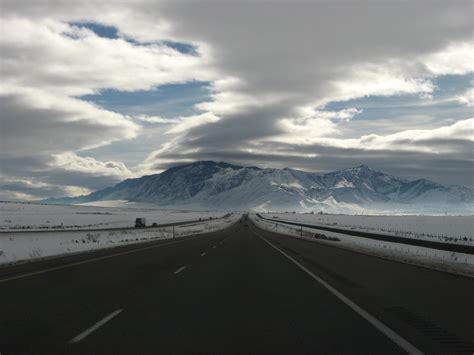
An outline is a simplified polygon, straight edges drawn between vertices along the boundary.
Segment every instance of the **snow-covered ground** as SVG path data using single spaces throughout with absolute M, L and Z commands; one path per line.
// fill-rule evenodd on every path
M 474 245 L 474 216 L 378 216 L 356 215 L 329 215 L 286 213 L 267 213 L 261 215 L 268 218 L 278 217 L 277 219 L 294 222 L 300 222 L 305 224 L 322 225 L 338 228 L 364 231 L 387 234 L 410 238 L 469 245 Z
M 226 218 L 209 220 L 185 225 L 175 226 L 173 236 L 173 227 L 167 227 L 147 229 L 135 229 L 100 231 L 61 231 L 36 233 L 32 232 L 6 232 L 0 233 L 0 265 L 4 265 L 61 255 L 72 254 L 148 241 L 176 238 L 215 231 L 226 228 L 239 220 L 240 215 L 233 214 Z
M 133 227 L 135 222 L 135 218 L 140 217 L 146 218 L 147 226 L 153 223 L 162 224 L 202 219 L 207 219 L 210 217 L 220 217 L 224 215 L 224 212 L 205 212 L 173 211 L 160 209 L 146 208 L 122 207 L 77 206 L 67 205 L 52 205 L 29 203 L 7 202 L 0 202 L 0 231 L 24 230 L 71 229 L 91 229 Z
M 445 251 L 422 247 L 404 244 L 373 240 L 366 238 L 362 238 L 339 233 L 330 232 L 313 228 L 300 227 L 281 223 L 272 222 L 259 218 L 255 215 L 249 216 L 259 228 L 277 233 L 305 239 L 315 242 L 326 244 L 398 261 L 430 268 L 474 277 L 474 255 Z

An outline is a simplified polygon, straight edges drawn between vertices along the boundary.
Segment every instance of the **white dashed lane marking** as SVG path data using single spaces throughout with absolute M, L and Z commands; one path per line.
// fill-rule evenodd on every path
M 183 266 L 181 267 L 174 272 L 174 274 L 178 274 L 184 270 L 185 268 L 186 270 L 186 266 Z
M 96 330 L 115 317 L 120 313 L 121 313 L 123 309 L 118 309 L 99 321 L 89 328 L 75 337 L 68 342 L 71 344 L 78 343 L 89 335 Z

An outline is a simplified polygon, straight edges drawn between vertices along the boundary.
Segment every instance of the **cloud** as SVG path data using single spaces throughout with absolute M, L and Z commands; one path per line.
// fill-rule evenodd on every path
M 287 118 L 280 120 L 279 125 L 284 132 L 282 135 L 278 135 L 278 140 L 296 144 L 305 144 L 321 137 L 333 136 L 339 134 L 338 123 L 342 121 L 347 122 L 351 120 L 356 115 L 361 113 L 362 111 L 355 108 L 351 108 L 338 111 L 327 111 L 316 109 L 309 107 L 303 107 L 299 109 L 298 116 L 294 118 Z
M 456 98 L 460 103 L 465 105 L 469 107 L 473 107 L 474 105 L 474 88 L 470 88 L 462 95 Z
M 379 131 L 376 125 L 362 124 L 368 131 L 357 130 L 362 111 L 357 107 L 328 109 L 329 103 L 367 97 L 406 95 L 429 97 L 436 94 L 435 78 L 442 75 L 465 75 L 473 72 L 471 1 L 442 2 L 352 1 L 253 1 L 193 1 L 80 2 L 60 1 L 23 2 L 3 0 L 1 24 L 10 30 L 0 33 L 1 115 L 1 165 L 7 176 L 21 178 L 30 177 L 44 183 L 93 189 L 129 175 L 158 171 L 170 165 L 197 159 L 217 159 L 252 164 L 279 164 L 315 170 L 322 170 L 372 162 L 390 169 L 389 162 L 402 174 L 409 170 L 415 175 L 423 172 L 434 178 L 471 174 L 467 165 L 473 142 L 460 132 L 472 129 L 472 122 L 463 115 L 450 117 L 450 125 L 434 116 L 428 129 L 424 120 L 414 118 L 409 130 L 402 129 L 395 117 L 389 134 Z M 197 113 L 187 117 L 170 118 L 149 112 L 147 116 L 109 111 L 78 97 L 107 90 L 138 92 L 168 84 L 208 81 L 212 96 L 195 106 Z M 150 143 L 147 159 L 128 167 L 121 163 L 111 147 L 109 157 L 99 159 L 92 154 L 95 148 L 130 140 L 128 150 L 142 157 L 144 148 L 139 141 L 151 131 L 141 127 L 166 125 Z M 118 38 L 104 38 L 85 27 L 70 24 L 83 22 L 96 23 L 116 27 Z M 190 55 L 165 44 L 167 40 L 186 43 L 196 50 Z M 472 93 L 468 91 L 456 102 L 470 106 Z M 408 166 L 407 159 L 418 159 L 418 166 Z M 442 162 L 446 172 L 443 176 L 437 170 Z M 84 149 L 89 157 L 82 158 Z
M 51 163 L 51 166 L 57 169 L 62 169 L 68 171 L 80 172 L 95 175 L 100 175 L 116 177 L 120 179 L 124 179 L 134 177 L 134 174 L 121 162 L 112 161 L 102 162 L 90 157 L 81 157 L 71 152 L 53 155 L 54 159 Z
M 139 115 L 135 117 L 114 112 L 77 98 L 82 95 L 97 93 L 104 89 L 126 91 L 148 90 L 160 85 L 198 80 L 207 80 L 213 75 L 206 67 L 206 59 L 202 56 L 186 55 L 171 47 L 161 43 L 142 45 L 130 42 L 123 38 L 114 39 L 100 37 L 87 28 L 69 24 L 63 20 L 44 16 L 34 19 L 19 12 L 1 17 L 2 26 L 13 30 L 0 33 L 0 72 L 3 80 L 0 86 L 1 126 L 1 144 L 0 164 L 4 173 L 23 182 L 28 175 L 32 182 L 45 184 L 41 188 L 9 183 L 10 189 L 16 186 L 20 195 L 9 193 L 10 196 L 44 196 L 40 189 L 53 195 L 87 191 L 133 175 L 122 162 L 100 162 L 90 157 L 82 158 L 73 152 L 94 149 L 114 142 L 136 138 L 141 129 L 137 122 L 160 123 L 177 122 L 170 119 Z M 57 189 L 50 188 L 53 181 L 59 185 Z
M 131 118 L 133 119 L 144 122 L 149 123 L 159 123 L 166 124 L 175 123 L 179 120 L 175 119 L 166 118 L 158 116 L 138 115 L 136 115 Z
M 174 20 L 170 31 L 180 37 L 196 41 L 206 41 L 216 55 L 215 64 L 220 71 L 227 74 L 227 79 L 215 83 L 212 100 L 198 105 L 199 109 L 209 112 L 220 118 L 213 123 L 206 122 L 186 130 L 184 134 L 150 155 L 145 162 L 160 169 L 173 159 L 222 157 L 252 164 L 261 161 L 261 156 L 278 154 L 269 142 L 288 145 L 282 154 L 307 154 L 301 145 L 321 144 L 325 147 L 339 149 L 357 149 L 361 152 L 378 151 L 395 156 L 397 152 L 415 152 L 421 154 L 434 147 L 438 153 L 457 151 L 465 153 L 468 148 L 457 145 L 454 135 L 451 143 L 442 147 L 427 146 L 428 139 L 423 139 L 423 119 L 415 130 L 400 132 L 391 136 L 383 136 L 374 131 L 369 134 L 344 140 L 334 138 L 341 134 L 340 124 L 347 124 L 357 112 L 339 112 L 340 118 L 323 108 L 329 103 L 373 96 L 416 95 L 427 97 L 438 89 L 431 79 L 446 74 L 464 75 L 472 72 L 472 59 L 473 47 L 468 16 L 465 11 L 469 8 L 468 2 L 454 4 L 438 3 L 427 6 L 424 2 L 399 3 L 347 2 L 330 4 L 326 2 L 302 3 L 271 3 L 263 2 L 231 4 L 206 3 L 196 7 L 178 2 L 162 7 L 162 14 Z M 296 159 L 288 157 L 286 164 L 292 166 Z M 245 26 L 237 24 L 244 18 Z M 395 118 L 392 124 L 396 128 L 397 123 Z M 454 121 L 464 119 L 453 117 Z M 436 159 L 432 153 L 429 159 Z M 446 129 L 447 134 L 455 134 Z
M 97 36 L 93 31 L 51 19 L 37 21 L 21 18 L 2 19 L 2 25 L 16 30 L 0 36 L 0 45 L 2 65 L 2 76 L 4 83 L 22 87 L 33 87 L 68 96 L 79 96 L 94 93 L 102 89 L 112 89 L 124 91 L 149 90 L 159 85 L 197 80 L 208 80 L 213 77 L 212 71 L 206 70 L 204 56 L 199 57 L 185 54 L 163 44 L 136 45 L 123 39 L 112 39 Z M 35 65 L 29 64 L 34 57 Z
M 230 146 L 221 141 L 217 142 L 213 141 L 206 145 L 201 141 L 196 145 L 191 141 L 168 144 L 149 156 L 146 162 L 147 171 L 165 168 L 179 161 L 214 159 L 234 162 L 246 165 L 256 165 L 270 167 L 285 167 L 289 166 L 314 171 L 329 171 L 335 169 L 342 169 L 364 163 L 407 178 L 425 178 L 431 176 L 433 180 L 442 181 L 446 178 L 449 182 L 472 186 L 474 182 L 474 173 L 472 152 L 474 148 L 474 118 L 455 122 L 451 125 L 422 130 L 408 130 L 386 135 L 366 135 L 356 138 L 330 138 L 317 136 L 312 139 L 290 140 L 284 135 L 270 138 L 249 140 L 244 144 L 237 146 Z M 463 174 L 454 173 L 463 170 Z
M 474 45 L 471 39 L 464 42 L 459 42 L 451 44 L 442 50 L 428 55 L 420 60 L 426 66 L 426 70 L 434 76 L 447 75 L 463 75 L 472 72 L 474 69 Z
M 169 130 L 166 132 L 167 134 L 180 133 L 184 132 L 193 128 L 198 127 L 205 124 L 213 123 L 219 121 L 220 118 L 209 112 L 205 113 L 200 115 L 193 116 L 189 116 L 185 118 L 181 118 L 179 123 L 175 125 Z
M 428 130 L 408 130 L 385 136 L 372 135 L 362 136 L 359 140 L 358 145 L 364 149 L 371 150 L 381 150 L 414 151 L 425 152 L 431 154 L 441 154 L 446 153 L 461 154 L 465 153 L 464 147 L 471 147 L 474 140 L 474 118 L 459 121 L 450 126 L 446 126 Z
M 0 200 L 5 201 L 17 201 L 15 200 L 24 201 L 32 201 L 40 199 L 36 196 L 28 194 L 13 190 L 9 190 L 2 186 L 0 190 Z
M 51 154 L 99 146 L 116 140 L 133 138 L 137 135 L 139 127 L 121 115 L 110 111 L 105 110 L 77 99 L 65 97 L 59 97 L 40 90 L 28 89 L 13 90 L 0 96 L 2 135 L 1 145 L 3 154 L 16 156 L 41 154 L 46 156 Z
M 30 178 L 11 178 L 0 176 L 0 199 L 5 200 L 35 200 L 47 198 L 53 196 L 76 196 L 82 194 L 86 194 L 91 192 L 91 190 L 83 187 L 67 185 L 68 186 L 59 186 L 54 184 L 50 184 L 42 182 Z

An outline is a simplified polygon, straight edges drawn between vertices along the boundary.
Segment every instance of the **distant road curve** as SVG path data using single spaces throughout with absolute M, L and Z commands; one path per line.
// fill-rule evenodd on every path
M 333 232 L 359 237 L 370 239 L 418 246 L 447 251 L 456 252 L 474 255 L 474 246 L 432 241 L 401 237 L 393 235 L 389 235 L 355 230 L 351 230 L 320 225 L 315 225 L 293 222 L 264 217 L 260 214 L 256 213 L 258 217 L 265 220 L 291 225 L 306 227 Z
M 14 233 L 34 233 L 69 232 L 84 232 L 113 231 L 127 230 L 146 229 L 161 228 L 175 226 L 197 223 L 211 220 L 208 216 L 208 218 L 202 218 L 195 220 L 185 221 L 170 223 L 162 224 L 158 224 L 155 226 L 148 226 L 140 228 L 132 227 L 123 227 L 101 228 L 96 229 L 92 228 L 84 229 L 80 228 L 74 229 L 31 229 L 1 230 L 0 234 L 5 233 L 11 234 Z M 212 217 L 212 220 L 224 219 L 232 215 L 232 213 L 228 213 L 221 217 Z

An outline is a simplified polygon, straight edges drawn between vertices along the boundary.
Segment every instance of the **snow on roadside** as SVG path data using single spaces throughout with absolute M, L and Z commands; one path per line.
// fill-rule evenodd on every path
M 134 207 L 105 207 L 70 205 L 51 205 L 35 203 L 15 202 L 0 202 L 0 231 L 64 229 L 67 230 L 90 229 L 113 228 L 133 227 L 135 222 L 135 218 L 140 217 L 146 218 L 147 226 L 153 223 L 162 224 L 202 219 L 214 218 L 223 216 L 226 212 L 195 212 L 166 210 L 154 208 Z
M 315 228 L 310 228 L 284 224 L 261 219 L 254 215 L 249 216 L 255 224 L 260 228 L 268 231 L 300 238 L 311 241 L 355 251 L 363 253 L 406 263 L 469 276 L 474 278 L 474 255 L 440 250 L 417 246 L 375 240 L 322 230 Z M 334 238 L 338 240 L 326 240 L 322 238 Z M 319 238 L 314 237 L 318 234 Z
M 474 245 L 474 216 L 385 216 L 347 215 L 315 214 L 271 213 L 261 214 L 268 218 L 276 218 L 282 220 L 306 224 L 318 225 L 322 225 L 330 227 L 399 236 L 409 238 L 468 245 Z
M 4 266 L 15 263 L 69 254 L 73 254 L 149 241 L 173 238 L 173 227 L 164 227 L 162 228 L 100 231 L 83 231 L 45 232 L 40 233 L 28 232 L 19 232 L 13 233 L 5 232 L 0 234 L 0 265 Z M 174 227 L 174 237 L 177 238 L 211 232 L 226 228 L 239 221 L 240 215 L 233 214 L 228 217 L 221 219 L 216 219 L 193 223 Z

